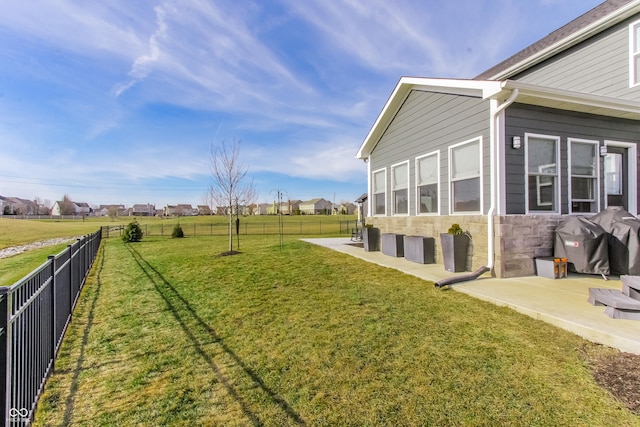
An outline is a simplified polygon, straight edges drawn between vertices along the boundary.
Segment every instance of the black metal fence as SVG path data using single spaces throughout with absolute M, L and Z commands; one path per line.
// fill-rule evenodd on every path
M 2 390 L 2 401 L 0 405 L 1 426 L 29 424 L 32 420 L 38 400 L 43 390 L 46 379 L 52 371 L 57 353 L 77 302 L 81 290 L 98 251 L 102 237 L 102 230 L 78 240 L 58 255 L 50 256 L 48 260 L 31 273 L 10 287 L 0 287 L 0 386 Z
M 237 229 L 233 226 L 233 233 L 243 235 L 276 235 L 280 234 L 293 235 L 311 235 L 336 234 L 351 235 L 352 229 L 356 227 L 357 220 L 341 220 L 339 221 L 286 221 L 279 223 L 275 221 L 267 222 L 241 221 Z M 185 236 L 224 236 L 229 234 L 229 223 L 180 223 Z M 158 223 L 139 224 L 145 236 L 171 236 L 173 229 L 178 222 L 162 222 Z M 120 224 L 112 226 L 103 226 L 102 229 L 104 238 L 121 236 L 125 226 Z

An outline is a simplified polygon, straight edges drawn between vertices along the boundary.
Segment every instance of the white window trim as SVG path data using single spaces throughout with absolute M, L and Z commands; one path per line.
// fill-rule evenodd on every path
M 393 216 L 408 216 L 410 212 L 410 194 L 409 190 L 410 186 L 410 171 L 409 160 L 407 160 L 402 162 L 394 164 L 390 166 L 391 172 L 391 196 L 391 210 Z M 407 213 L 396 213 L 395 211 L 394 186 L 393 179 L 394 181 L 394 168 L 398 167 L 406 164 L 407 172 L 407 184 L 406 188 L 407 192 Z
M 484 206 L 483 199 L 484 194 L 483 177 L 484 173 L 483 154 L 483 140 L 482 135 L 478 137 L 455 144 L 448 147 L 448 169 L 449 191 L 449 210 L 450 214 L 463 215 L 476 215 L 484 213 Z M 455 211 L 454 207 L 453 194 L 452 165 L 452 152 L 455 148 L 477 142 L 478 142 L 480 158 L 480 172 L 479 176 L 480 184 L 480 211 L 460 212 Z
M 640 20 L 629 24 L 629 44 L 628 48 L 629 56 L 629 87 L 634 87 L 640 85 L 640 81 L 635 81 L 636 71 L 636 57 L 640 56 L 640 46 L 638 46 L 637 52 L 634 50 L 636 42 L 635 33 L 635 28 L 640 26 Z
M 371 216 L 377 216 L 379 217 L 387 215 L 388 209 L 387 190 L 388 192 L 387 183 L 387 168 L 385 167 L 374 171 L 371 174 L 372 185 L 371 192 Z M 380 172 L 384 172 L 384 190 L 385 210 L 384 214 L 380 214 L 376 213 L 375 197 L 374 188 L 374 175 Z
M 547 135 L 530 133 L 525 133 L 524 138 L 524 154 L 525 158 L 524 169 L 525 204 L 525 214 L 547 215 L 558 214 L 561 212 L 561 194 L 560 189 L 561 177 L 560 136 Z M 538 211 L 529 209 L 529 186 L 528 155 L 528 150 L 529 138 L 551 139 L 556 141 L 556 168 L 557 172 L 556 177 L 556 211 Z
M 604 142 L 605 146 L 614 146 L 628 149 L 629 158 L 628 161 L 628 211 L 633 215 L 638 215 L 638 211 L 637 207 L 638 201 L 637 197 L 638 185 L 638 172 L 637 168 L 638 148 L 637 144 L 628 142 L 605 140 Z M 607 200 L 606 196 L 604 201 L 606 209 L 607 206 Z
M 416 215 L 427 216 L 439 216 L 441 211 L 441 189 L 440 166 L 440 152 L 441 151 L 437 150 L 415 158 L 415 164 L 415 209 Z M 434 156 L 434 154 L 436 158 L 437 170 L 437 191 L 438 195 L 437 206 L 437 212 L 424 213 L 420 213 L 419 205 L 420 203 L 418 192 L 418 177 L 419 171 L 418 164 L 419 160 L 428 157 Z
M 569 214 L 573 214 L 572 207 L 572 176 L 573 178 L 572 169 L 572 143 L 577 142 L 577 143 L 590 144 L 594 145 L 594 153 L 596 158 L 595 195 L 594 193 L 595 201 L 595 212 L 589 212 L 587 213 L 595 214 L 600 212 L 600 164 L 599 145 L 599 141 L 575 138 L 568 138 L 567 141 L 568 163 L 567 167 L 568 175 L 568 204 Z M 586 213 L 580 212 L 575 213 L 583 215 Z

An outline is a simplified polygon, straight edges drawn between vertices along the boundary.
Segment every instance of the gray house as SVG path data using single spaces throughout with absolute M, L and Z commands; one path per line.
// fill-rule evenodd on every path
M 592 215 L 609 206 L 622 206 L 634 215 L 638 215 L 638 145 L 640 141 L 640 0 L 609 0 L 473 79 L 401 78 L 355 157 L 368 162 L 368 221 L 386 232 L 437 237 L 454 223 L 460 224 L 473 237 L 468 270 L 488 266 L 496 277 L 513 277 L 535 274 L 534 257 L 553 255 L 553 229 L 568 215 Z M 436 262 L 443 263 L 438 249 Z

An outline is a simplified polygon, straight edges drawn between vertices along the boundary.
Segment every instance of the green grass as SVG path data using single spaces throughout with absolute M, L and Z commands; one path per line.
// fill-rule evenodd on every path
M 68 244 L 60 244 L 32 250 L 7 258 L 0 259 L 0 286 L 10 286 L 30 273 L 36 268 L 46 261 L 49 255 L 56 255 L 65 250 Z
M 54 222 L 50 221 L 30 220 L 17 220 L 4 218 L 0 218 L 0 249 L 27 244 L 37 241 L 61 237 L 72 237 L 85 235 L 95 232 L 100 226 L 98 222 L 77 220 L 78 221 L 60 221 Z
M 583 355 L 603 349 L 556 328 L 509 310 L 454 292 L 442 292 L 420 279 L 289 238 L 281 251 L 275 236 L 246 238 L 240 255 L 220 257 L 228 242 L 223 238 L 149 238 L 130 246 L 112 238 L 104 243 L 60 352 L 54 375 L 50 378 L 38 408 L 35 425 L 111 426 L 116 425 L 360 425 L 595 425 L 640 425 L 640 420 L 594 383 Z
M 179 223 L 183 229 L 186 236 L 228 236 L 228 217 L 214 216 L 195 216 L 176 218 L 141 217 L 137 218 L 124 217 L 118 218 L 114 221 L 109 218 L 88 218 L 84 220 L 53 221 L 49 220 L 19 220 L 0 218 L 0 249 L 32 243 L 37 241 L 60 237 L 72 237 L 86 235 L 96 231 L 102 226 L 114 226 L 125 225 L 132 221 L 137 220 L 146 236 L 171 236 L 174 226 Z M 328 236 L 348 235 L 355 222 L 355 217 L 343 215 L 337 216 L 285 216 L 281 218 L 283 235 Z M 0 286 L 8 286 L 25 276 L 45 261 L 48 255 L 57 254 L 67 246 L 65 244 L 21 253 L 8 258 L 0 258 Z M 250 217 L 241 217 L 240 244 L 250 235 L 275 235 L 279 233 L 278 216 L 252 216 Z M 121 230 L 109 232 L 110 237 L 119 238 Z M 237 237 L 233 228 L 234 249 L 237 247 Z
M 89 218 L 85 220 L 27 220 L 0 218 L 0 249 L 58 237 L 71 237 L 89 234 L 94 232 L 102 226 L 110 226 L 125 225 L 134 220 L 139 222 L 147 236 L 170 236 L 174 226 L 178 223 L 182 226 L 186 235 L 191 236 L 196 235 L 200 236 L 223 235 L 228 234 L 228 217 L 215 216 L 171 217 L 167 218 L 157 217 L 120 217 L 113 220 L 107 217 Z M 309 235 L 349 234 L 355 223 L 356 217 L 352 215 L 326 216 L 321 215 L 281 216 L 284 234 L 293 235 Z M 255 216 L 241 217 L 240 235 L 279 234 L 278 216 Z

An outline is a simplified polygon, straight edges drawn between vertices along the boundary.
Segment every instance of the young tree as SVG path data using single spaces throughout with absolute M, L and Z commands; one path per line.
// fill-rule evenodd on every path
M 209 190 L 211 200 L 215 201 L 218 207 L 225 207 L 229 217 L 229 254 L 233 253 L 233 228 L 234 223 L 233 216 L 238 214 L 237 209 L 238 203 L 244 205 L 253 203 L 255 196 L 253 181 L 247 182 L 245 180 L 248 168 L 240 162 L 239 156 L 240 150 L 240 141 L 235 139 L 230 143 L 223 142 L 217 148 L 212 144 L 210 157 L 211 179 Z

